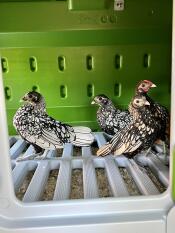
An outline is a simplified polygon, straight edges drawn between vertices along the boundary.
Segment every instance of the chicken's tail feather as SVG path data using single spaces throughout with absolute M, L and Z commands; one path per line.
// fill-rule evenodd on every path
M 111 153 L 111 144 L 108 143 L 106 144 L 101 147 L 100 148 L 97 152 L 97 154 L 96 152 L 97 156 L 105 156 Z
M 93 133 L 92 133 L 90 128 L 82 126 L 75 126 L 77 127 L 73 127 L 75 135 L 75 138 L 73 142 L 72 141 L 73 145 L 78 146 L 90 146 L 94 141 L 94 137 Z

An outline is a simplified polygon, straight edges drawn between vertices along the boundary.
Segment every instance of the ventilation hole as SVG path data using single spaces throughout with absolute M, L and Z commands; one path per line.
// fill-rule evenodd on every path
M 59 171 L 59 169 L 55 169 L 50 171 L 46 186 L 45 187 L 44 192 L 41 198 L 41 201 L 44 201 L 53 200 L 54 193 L 56 185 L 58 175 Z
M 105 138 L 108 143 L 111 139 L 112 137 L 112 136 L 106 133 L 103 134 L 103 135 Z
M 160 193 L 163 193 L 166 189 L 166 188 L 158 179 L 154 174 L 149 167 L 145 167 L 146 171 L 147 169 L 147 174 L 157 188 Z
M 149 54 L 144 54 L 143 61 L 143 65 L 145 68 L 149 68 L 151 64 L 151 55 Z
M 110 188 L 109 183 L 107 178 L 106 173 L 104 168 L 97 168 L 95 169 L 96 173 L 97 181 L 98 189 L 99 197 L 111 197 L 113 196 Z
M 12 95 L 11 92 L 11 88 L 9 87 L 5 87 L 4 92 L 5 90 L 5 98 L 6 100 L 10 100 Z
M 96 155 L 97 150 L 99 149 L 97 143 L 97 141 L 94 141 L 91 145 L 91 150 L 93 155 Z
M 16 164 L 12 162 L 11 165 L 11 169 L 13 170 L 15 168 Z
M 36 169 L 35 170 L 29 171 L 27 175 L 24 179 L 24 180 L 21 185 L 19 189 L 18 189 L 16 193 L 16 197 L 20 200 L 22 200 L 24 196 L 31 181 Z
M 133 179 L 126 169 L 127 168 L 119 168 L 120 173 L 124 181 L 126 186 L 129 193 L 129 194 L 134 196 L 135 195 L 141 195 L 141 194 L 135 183 Z
M 72 171 L 71 186 L 70 199 L 82 199 L 84 197 L 83 188 L 83 174 L 82 169 L 73 169 Z
M 73 156 L 82 156 L 82 151 L 81 147 L 74 146 L 73 149 Z
M 58 67 L 60 71 L 64 71 L 65 69 L 65 58 L 63 56 L 59 56 L 58 59 Z
M 66 98 L 67 96 L 67 89 L 65 85 L 61 85 L 60 88 L 60 97 L 62 98 Z
M 37 71 L 37 61 L 35 57 L 31 57 L 29 58 L 30 70 L 33 72 Z
M 120 83 L 116 83 L 114 86 L 114 96 L 120 97 L 121 95 L 121 84 Z
M 32 86 L 32 91 L 36 91 L 39 92 L 39 87 L 37 85 L 33 85 L 35 86 Z
M 15 137 L 11 137 L 13 138 L 10 138 L 9 142 L 10 148 L 17 142 L 17 139 Z
M 22 153 L 25 153 L 28 149 L 30 146 L 30 144 L 26 144 L 26 145 L 23 150 Z
M 62 157 L 63 152 L 63 148 L 57 148 L 56 151 L 56 156 L 54 157 Z
M 7 58 L 1 58 L 1 62 L 2 70 L 5 74 L 6 73 L 8 72 L 8 65 Z
M 123 60 L 121 55 L 118 55 L 118 53 L 115 57 L 115 67 L 116 69 L 120 69 L 122 66 L 122 60 Z
M 92 56 L 90 55 L 89 54 L 86 58 L 86 66 L 88 70 L 92 70 L 94 66 L 94 60 Z
M 95 85 L 89 84 L 87 86 L 87 96 L 90 97 L 94 96 L 94 86 Z

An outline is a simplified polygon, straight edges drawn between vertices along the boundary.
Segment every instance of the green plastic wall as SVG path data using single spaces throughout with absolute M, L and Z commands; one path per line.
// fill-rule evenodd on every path
M 114 0 L 102 0 L 36 1 L 10 1 L 0 1 L 0 54 L 2 58 L 3 75 L 8 119 L 9 133 L 15 134 L 12 122 L 13 115 L 20 105 L 19 100 L 26 92 L 33 89 L 41 92 L 45 96 L 49 114 L 58 119 L 71 124 L 87 125 L 97 130 L 96 117 L 96 107 L 90 105 L 93 96 L 100 93 L 108 95 L 120 108 L 126 108 L 134 92 L 136 83 L 142 79 L 151 79 L 158 87 L 149 93 L 153 98 L 169 108 L 170 104 L 171 51 L 172 4 L 171 0 L 139 0 L 125 1 L 125 11 L 114 11 Z

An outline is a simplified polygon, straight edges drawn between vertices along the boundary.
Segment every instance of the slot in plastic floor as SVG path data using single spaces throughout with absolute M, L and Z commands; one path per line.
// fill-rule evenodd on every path
M 137 156 L 137 160 L 133 159 L 129 159 L 123 156 L 115 157 L 111 155 L 104 157 L 99 157 L 95 156 L 95 152 L 94 146 L 90 147 L 74 148 L 72 144 L 66 144 L 62 151 L 49 151 L 45 160 L 29 160 L 17 162 L 16 159 L 20 156 L 26 156 L 32 154 L 34 151 L 33 147 L 28 145 L 25 141 L 16 136 L 10 138 L 10 151 L 12 168 L 12 172 L 15 192 L 18 198 L 24 202 L 31 202 L 49 200 L 83 199 L 91 199 L 103 197 L 124 197 L 134 195 L 156 195 L 165 191 L 169 183 L 169 169 L 168 164 L 164 163 L 164 156 L 161 147 L 157 147 L 154 153 L 152 152 L 146 157 L 144 153 Z M 97 148 L 107 142 L 104 133 L 95 133 Z M 146 166 L 141 168 L 140 164 Z

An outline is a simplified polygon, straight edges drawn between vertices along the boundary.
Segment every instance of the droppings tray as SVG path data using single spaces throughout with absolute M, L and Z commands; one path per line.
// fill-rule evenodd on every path
M 125 197 L 133 195 L 154 195 L 162 193 L 168 187 L 169 181 L 168 179 L 169 171 L 168 165 L 165 164 L 160 156 L 161 148 L 158 148 L 156 153 L 151 152 L 147 157 L 142 154 L 138 155 L 137 160 L 139 164 L 133 159 L 129 159 L 123 156 L 115 157 L 111 155 L 104 157 L 94 157 L 96 149 L 93 144 L 92 147 L 87 147 L 77 148 L 70 144 L 66 144 L 63 150 L 57 151 L 49 151 L 46 160 L 29 160 L 18 162 L 15 160 L 20 156 L 26 156 L 32 154 L 34 151 L 33 147 L 28 145 L 25 141 L 17 137 L 11 137 L 9 141 L 10 143 L 10 153 L 11 159 L 13 180 L 15 192 L 18 198 L 24 202 L 30 202 L 50 200 L 83 199 L 109 197 Z M 107 139 L 103 133 L 95 133 L 96 143 L 96 147 L 103 145 Z M 144 169 L 140 166 L 141 162 L 145 167 Z

